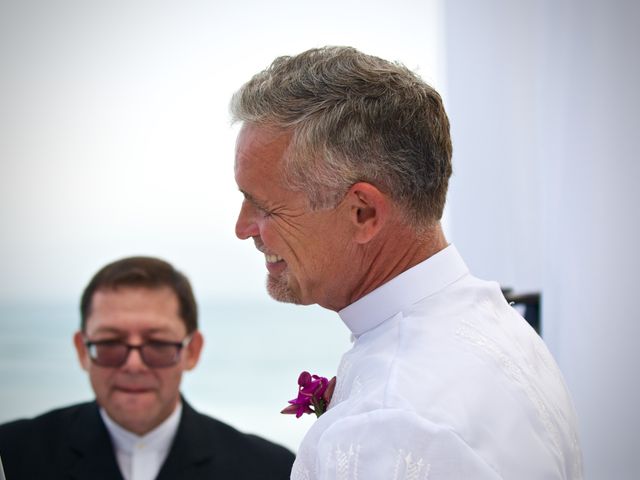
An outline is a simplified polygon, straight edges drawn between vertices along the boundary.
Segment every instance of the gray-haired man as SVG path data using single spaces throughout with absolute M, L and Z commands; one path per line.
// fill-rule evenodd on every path
M 353 348 L 344 355 L 337 376 L 337 387 L 329 409 L 312 427 L 301 444 L 291 477 L 295 479 L 454 479 L 556 479 L 581 478 L 581 458 L 572 403 L 560 373 L 542 340 L 506 302 L 497 284 L 472 277 L 455 247 L 447 243 L 440 224 L 451 169 L 449 123 L 439 94 L 405 67 L 344 47 L 330 47 L 276 59 L 268 69 L 255 75 L 233 98 L 231 108 L 235 120 L 243 123 L 237 142 L 235 177 L 244 198 L 236 227 L 238 237 L 253 240 L 266 259 L 269 293 L 277 300 L 302 304 L 315 303 L 337 312 L 355 337 Z

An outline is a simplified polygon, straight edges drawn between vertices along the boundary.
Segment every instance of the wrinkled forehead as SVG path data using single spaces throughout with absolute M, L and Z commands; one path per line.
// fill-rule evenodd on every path
M 288 151 L 291 141 L 291 133 L 261 126 L 249 125 L 244 126 L 238 135 L 234 171 L 236 183 L 242 192 L 256 195 L 259 190 L 266 189 L 288 190 L 285 170 Z
M 269 163 L 272 168 L 279 166 L 283 158 L 287 155 L 291 142 L 293 136 L 292 132 L 271 126 L 246 123 L 241 127 L 236 140 L 236 147 L 235 166 L 236 170 L 254 162 Z

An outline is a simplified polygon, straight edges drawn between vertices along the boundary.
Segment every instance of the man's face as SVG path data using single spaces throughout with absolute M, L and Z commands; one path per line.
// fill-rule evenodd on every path
M 280 301 L 303 304 L 317 303 L 327 308 L 338 310 L 348 303 L 348 260 L 353 247 L 350 241 L 350 226 L 344 202 L 332 209 L 313 211 L 309 209 L 306 194 L 288 189 L 283 180 L 282 169 L 282 160 L 290 139 L 290 134 L 250 125 L 244 125 L 238 137 L 236 153 L 235 176 L 239 189 L 245 196 L 236 225 L 236 235 L 242 239 L 252 238 L 256 246 L 265 256 L 268 274 L 267 287 L 271 297 Z
M 168 287 L 153 289 L 138 287 L 123 287 L 116 289 L 99 290 L 93 295 L 91 313 L 87 320 L 85 333 L 77 332 L 74 341 L 81 364 L 88 373 L 98 404 L 105 409 L 111 418 L 122 427 L 139 435 L 149 432 L 167 418 L 174 410 L 179 400 L 179 388 L 183 371 L 191 369 L 196 365 L 202 345 L 202 338 L 199 332 L 195 332 L 191 341 L 181 352 L 180 359 L 176 365 L 163 368 L 149 368 L 141 359 L 139 350 L 131 350 L 125 363 L 119 367 L 103 367 L 93 363 L 83 342 L 85 337 L 90 341 L 118 340 L 131 345 L 140 345 L 149 341 L 180 342 L 187 336 L 186 327 L 179 315 L 179 304 L 176 294 Z

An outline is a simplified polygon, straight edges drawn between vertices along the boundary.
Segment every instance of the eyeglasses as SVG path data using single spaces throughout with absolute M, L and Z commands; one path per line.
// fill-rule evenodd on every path
M 180 354 L 183 348 L 188 345 L 192 338 L 191 334 L 182 341 L 178 342 L 152 341 L 139 345 L 130 345 L 119 340 L 115 340 L 91 341 L 85 338 L 85 344 L 87 348 L 91 359 L 93 363 L 99 366 L 113 368 L 120 367 L 126 363 L 131 350 L 138 350 L 141 358 L 145 365 L 150 368 L 164 368 L 173 366 L 177 364 L 180 358 Z

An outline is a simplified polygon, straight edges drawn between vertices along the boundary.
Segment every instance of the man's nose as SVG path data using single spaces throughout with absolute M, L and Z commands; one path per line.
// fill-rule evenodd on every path
M 127 371 L 140 371 L 149 369 L 142 359 L 141 353 L 139 349 L 131 349 L 124 364 L 121 368 Z
M 255 219 L 255 210 L 247 200 L 243 201 L 236 223 L 235 232 L 237 237 L 242 240 L 257 236 L 259 235 L 259 229 Z

